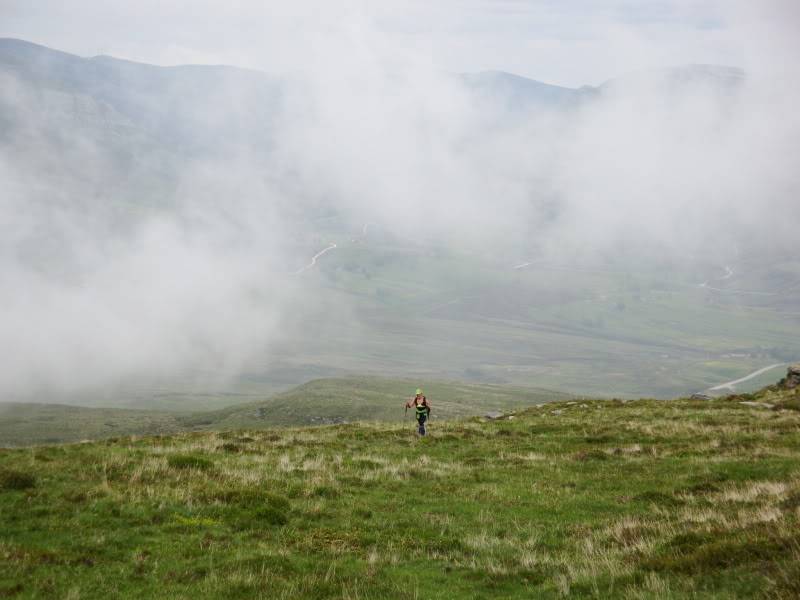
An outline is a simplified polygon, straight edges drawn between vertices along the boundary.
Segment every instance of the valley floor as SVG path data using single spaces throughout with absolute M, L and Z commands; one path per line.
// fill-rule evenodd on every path
M 511 419 L 433 422 L 428 438 L 418 439 L 409 424 L 357 424 L 298 429 L 193 433 L 0 451 L 0 597 L 39 598 L 711 598 L 797 598 L 800 589 L 800 396 L 766 397 L 771 406 L 740 404 L 766 398 L 734 397 L 709 401 L 597 401 L 553 403 L 517 412 Z

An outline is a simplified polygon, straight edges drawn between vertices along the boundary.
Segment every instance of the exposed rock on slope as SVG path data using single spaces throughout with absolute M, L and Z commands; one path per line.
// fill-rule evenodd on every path
M 786 389 L 794 389 L 800 386 L 800 363 L 788 367 L 786 377 L 779 382 L 779 387 Z

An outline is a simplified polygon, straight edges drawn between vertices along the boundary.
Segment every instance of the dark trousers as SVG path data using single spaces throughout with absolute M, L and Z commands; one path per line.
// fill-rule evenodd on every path
M 421 413 L 417 415 L 418 427 L 418 433 L 423 436 L 426 434 L 425 423 L 427 419 L 427 413 Z

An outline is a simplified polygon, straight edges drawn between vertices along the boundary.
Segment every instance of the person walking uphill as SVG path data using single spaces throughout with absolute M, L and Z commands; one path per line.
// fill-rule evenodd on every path
M 430 403 L 424 395 L 421 389 L 417 389 L 415 397 L 408 401 L 405 406 L 407 411 L 408 408 L 414 408 L 416 413 L 416 417 L 418 424 L 418 433 L 422 436 L 426 435 L 426 431 L 425 424 L 429 417 L 431 410 Z

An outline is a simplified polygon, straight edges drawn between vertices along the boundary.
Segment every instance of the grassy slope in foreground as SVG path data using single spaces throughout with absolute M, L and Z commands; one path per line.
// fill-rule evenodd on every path
M 706 401 L 599 401 L 553 404 L 519 412 L 514 419 L 437 423 L 423 440 L 401 425 L 373 424 L 215 433 L 210 432 L 0 452 L 0 594 L 25 597 L 254 598 L 687 598 L 798 597 L 800 587 L 800 412 L 741 405 L 742 397 Z M 800 396 L 771 391 L 770 400 L 797 407 Z

